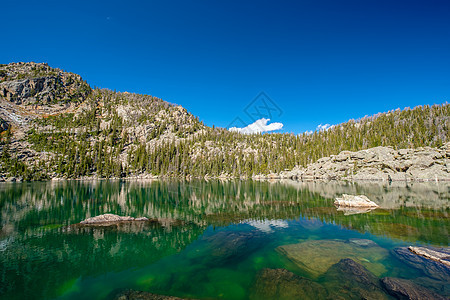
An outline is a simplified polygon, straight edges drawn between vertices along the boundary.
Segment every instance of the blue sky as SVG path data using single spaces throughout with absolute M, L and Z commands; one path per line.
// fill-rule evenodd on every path
M 297 133 L 315 129 L 318 124 L 334 124 L 393 109 L 448 101 L 450 93 L 450 1 L 385 1 L 381 0 L 335 1 L 169 1 L 160 1 L 2 1 L 2 41 L 0 45 L 0 63 L 19 61 L 46 62 L 53 66 L 82 75 L 92 86 L 154 95 L 170 102 L 182 105 L 209 125 L 225 127 L 237 117 L 247 124 L 253 121 L 243 110 L 263 90 L 282 111 L 269 121 L 284 123 L 283 131 Z

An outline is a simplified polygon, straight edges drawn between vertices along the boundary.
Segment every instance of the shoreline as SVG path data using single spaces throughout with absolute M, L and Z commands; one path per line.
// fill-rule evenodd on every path
M 77 181 L 104 181 L 108 180 L 115 181 L 119 180 L 124 181 L 142 181 L 165 180 L 213 180 L 242 180 L 265 181 L 281 181 L 304 182 L 341 183 L 388 183 L 392 182 L 399 183 L 403 182 L 408 183 L 413 183 L 417 182 L 424 183 L 441 183 L 450 182 L 450 178 L 425 178 L 401 180 L 397 179 L 387 180 L 385 178 L 373 179 L 375 178 L 365 179 L 358 178 L 354 179 L 348 178 L 335 179 L 317 178 L 303 178 L 305 179 L 287 177 L 273 174 L 267 175 L 260 175 L 249 177 L 215 176 L 196 177 L 164 176 L 148 176 L 144 175 L 140 176 L 112 177 L 96 177 L 92 176 L 76 178 L 62 178 L 56 177 L 45 180 L 40 180 L 26 181 L 19 178 L 12 179 L 11 177 L 0 181 L 0 184 L 5 183 L 16 183 L 39 182 L 54 182 Z

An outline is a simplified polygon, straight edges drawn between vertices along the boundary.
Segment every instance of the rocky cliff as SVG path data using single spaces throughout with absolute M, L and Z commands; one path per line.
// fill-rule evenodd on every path
M 73 73 L 64 72 L 60 69 L 52 68 L 43 63 L 24 63 L 20 62 L 6 65 L 0 65 L 0 96 L 7 100 L 17 104 L 33 104 L 37 105 L 48 104 L 53 104 L 60 101 L 67 102 L 80 102 L 86 99 L 91 90 L 88 84 L 82 80 L 81 76 Z

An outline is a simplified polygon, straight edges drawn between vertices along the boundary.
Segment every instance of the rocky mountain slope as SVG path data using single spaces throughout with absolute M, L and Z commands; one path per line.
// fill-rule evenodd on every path
M 386 179 L 388 174 L 393 180 L 405 178 L 414 180 L 421 179 L 448 179 L 448 145 L 442 148 L 450 139 L 450 105 L 419 106 L 413 109 L 397 110 L 336 125 L 326 131 L 317 131 L 312 134 L 261 134 L 247 135 L 229 131 L 225 129 L 206 126 L 184 108 L 151 96 L 91 88 L 79 75 L 52 68 L 46 64 L 34 63 L 13 63 L 0 66 L 0 180 L 33 180 L 57 178 L 76 178 L 145 177 L 166 176 L 170 177 L 243 178 L 256 178 L 281 177 L 312 179 Z M 424 173 L 421 168 L 431 168 Z M 403 148 L 413 149 L 404 151 L 397 150 Z M 356 151 L 373 148 L 365 152 Z

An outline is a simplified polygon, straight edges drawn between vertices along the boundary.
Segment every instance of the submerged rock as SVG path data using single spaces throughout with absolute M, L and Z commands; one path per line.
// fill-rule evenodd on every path
M 80 222 L 80 224 L 90 225 L 95 224 L 111 223 L 133 221 L 149 221 L 149 219 L 144 217 L 139 218 L 135 218 L 128 216 L 120 216 L 112 214 L 105 214 L 93 217 L 92 217 Z
M 337 197 L 335 201 L 334 202 L 335 205 L 341 207 L 360 207 L 367 208 L 371 207 L 375 208 L 379 206 L 374 202 L 370 200 L 364 195 L 353 195 L 343 194 L 341 198 Z
M 192 260 L 191 264 L 214 266 L 218 266 L 235 262 L 243 259 L 262 247 L 267 240 L 267 235 L 259 231 L 221 231 L 210 236 L 204 236 L 198 243 L 198 247 L 194 250 L 187 253 L 188 259 Z
M 319 276 L 323 274 L 333 265 L 339 262 L 341 259 L 350 258 L 362 264 L 373 273 L 378 276 L 382 274 L 386 271 L 385 267 L 379 262 L 388 256 L 388 250 L 375 245 L 368 247 L 366 245 L 362 246 L 355 243 L 347 242 L 343 240 L 313 240 L 300 243 L 280 246 L 276 250 L 283 254 L 295 263 L 301 268 L 308 272 L 313 276 Z
M 450 250 L 442 248 L 443 249 L 433 249 L 422 247 L 413 247 L 411 246 L 407 248 L 411 251 L 411 252 L 424 257 L 438 262 L 450 267 Z
M 229 260 L 239 259 L 250 254 L 261 247 L 264 240 L 265 235 L 257 231 L 246 232 L 238 231 L 222 231 L 209 237 L 205 238 L 205 240 L 208 244 L 207 248 L 209 252 L 209 259 L 217 263 L 224 263 Z
M 376 243 L 371 240 L 367 239 L 364 239 L 352 238 L 348 240 L 350 241 L 348 242 L 355 244 L 359 246 L 365 247 L 378 246 Z
M 255 283 L 251 291 L 250 299 L 323 299 L 327 297 L 327 292 L 325 288 L 319 284 L 309 279 L 297 275 L 285 269 L 262 269 L 257 275 Z
M 114 299 L 117 300 L 182 300 L 184 299 L 176 297 L 170 296 L 160 295 L 147 292 L 130 290 L 121 293 L 117 295 Z
M 447 283 L 449 282 L 445 282 L 430 277 L 424 276 L 420 277 L 417 277 L 410 280 L 412 281 L 416 284 L 420 286 L 426 287 L 428 289 L 433 291 L 434 292 L 444 296 L 450 299 L 450 284 Z
M 401 247 L 393 250 L 393 255 L 405 263 L 413 267 L 422 271 L 427 275 L 433 278 L 446 282 L 450 282 L 450 267 L 442 263 L 422 256 L 412 252 L 406 247 Z
M 444 300 L 446 298 L 431 291 L 421 286 L 417 285 L 411 281 L 398 278 L 386 277 L 381 279 L 381 283 L 388 293 L 392 295 L 398 299 L 425 300 L 440 299 Z
M 336 264 L 330 267 L 330 268 L 325 274 L 323 278 L 325 285 L 331 293 L 331 299 L 390 299 L 383 290 L 379 282 L 378 278 L 368 271 L 365 267 L 351 259 L 347 258 L 341 260 Z

